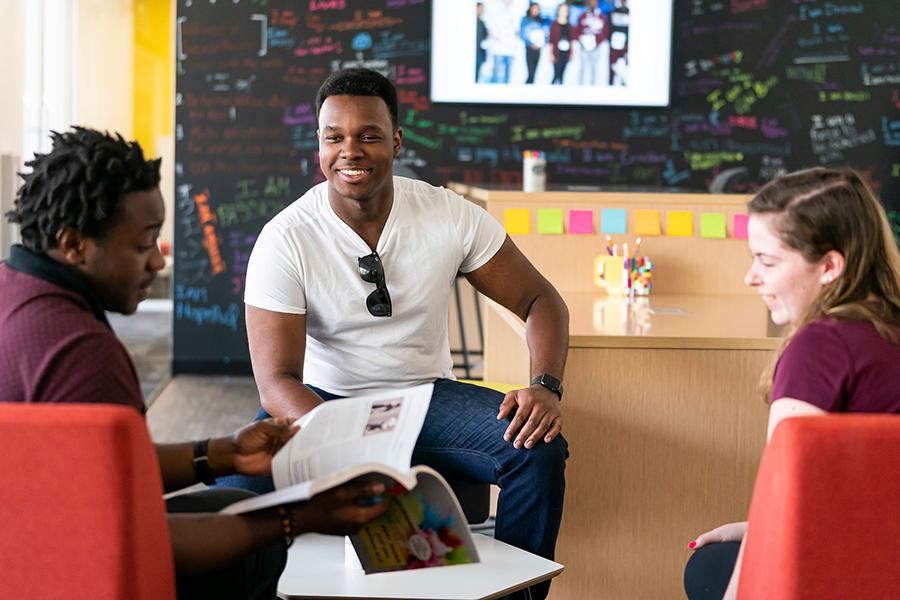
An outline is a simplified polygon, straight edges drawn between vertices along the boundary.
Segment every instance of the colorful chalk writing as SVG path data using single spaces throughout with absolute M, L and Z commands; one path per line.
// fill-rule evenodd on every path
M 315 91 L 331 72 L 345 67 L 372 67 L 398 84 L 398 124 L 404 141 L 394 164 L 437 186 L 455 180 L 472 185 L 522 186 L 521 151 L 538 150 L 546 154 L 548 186 L 676 187 L 685 191 L 704 191 L 717 176 L 732 168 L 741 168 L 726 189 L 747 194 L 781 173 L 817 164 L 850 165 L 863 171 L 879 192 L 897 227 L 900 206 L 900 119 L 900 34 L 896 25 L 896 3 L 854 0 L 689 0 L 674 3 L 674 57 L 670 104 L 667 108 L 551 107 L 435 104 L 430 101 L 430 3 L 423 0 L 388 0 L 362 3 L 343 0 L 178 1 L 178 35 L 175 146 L 175 279 L 181 290 L 175 334 L 175 361 L 196 355 L 231 369 L 249 368 L 241 304 L 251 246 L 263 224 L 325 177 L 319 168 Z M 563 221 L 566 234 L 624 228 L 627 219 L 599 213 L 596 221 L 569 211 Z M 542 220 L 536 209 L 533 230 L 558 230 L 558 215 Z M 475 18 L 474 0 L 459 0 L 460 19 Z M 744 224 L 726 216 L 730 236 Z M 541 56 L 537 76 L 553 70 Z M 693 234 L 703 225 L 699 216 Z

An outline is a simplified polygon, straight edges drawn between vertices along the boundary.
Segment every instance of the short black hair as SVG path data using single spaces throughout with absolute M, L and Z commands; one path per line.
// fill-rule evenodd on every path
M 124 196 L 128 193 L 151 190 L 158 187 L 160 179 L 160 159 L 146 160 L 138 142 L 126 142 L 119 133 L 113 137 L 109 133 L 81 127 L 74 127 L 68 132 L 51 132 L 52 150 L 45 154 L 38 154 L 25 165 L 33 169 L 27 174 L 19 173 L 24 182 L 17 192 L 14 209 L 6 213 L 9 222 L 19 224 L 23 245 L 35 252 L 43 253 L 56 245 L 57 235 L 67 227 L 74 227 L 87 237 L 101 238 L 111 223 Z
M 382 98 L 386 104 L 389 111 L 393 128 L 397 129 L 398 113 L 397 91 L 393 83 L 383 75 L 373 70 L 362 68 L 351 68 L 332 73 L 319 88 L 316 99 L 316 115 L 317 121 L 324 101 L 330 96 L 342 95 L 355 96 L 370 96 Z

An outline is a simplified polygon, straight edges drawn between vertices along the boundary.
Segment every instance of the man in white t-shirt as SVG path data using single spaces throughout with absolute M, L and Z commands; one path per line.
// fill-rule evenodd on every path
M 487 212 L 448 190 L 392 174 L 392 163 L 401 146 L 402 132 L 397 125 L 397 99 L 395 87 L 380 74 L 361 68 L 334 73 L 320 88 L 317 98 L 321 168 L 327 181 L 316 186 L 270 221 L 261 232 L 249 262 L 245 299 L 250 356 L 263 407 L 270 415 L 299 417 L 325 400 L 381 389 L 436 382 L 429 411 L 413 459 L 473 480 L 499 484 L 501 489 L 495 533 L 496 538 L 552 559 L 562 511 L 566 444 L 561 435 L 561 387 L 567 347 L 568 312 L 558 293 L 532 266 Z M 461 271 L 476 288 L 526 321 L 533 385 L 506 394 L 454 380 L 448 338 L 448 303 L 456 274 Z M 549 583 L 532 588 L 533 598 L 545 598 Z

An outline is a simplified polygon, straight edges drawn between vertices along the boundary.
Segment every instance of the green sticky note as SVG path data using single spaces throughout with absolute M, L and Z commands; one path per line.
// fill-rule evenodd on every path
M 537 211 L 537 228 L 539 234 L 564 234 L 563 219 L 563 210 L 554 208 L 539 208 Z
M 701 237 L 705 238 L 726 239 L 726 219 L 724 213 L 703 213 L 701 216 Z
M 504 226 L 508 234 L 530 234 L 530 209 L 506 209 L 504 212 Z
M 693 225 L 692 211 L 668 211 L 667 216 L 667 232 L 670 237 L 691 237 L 693 234 L 692 224 Z

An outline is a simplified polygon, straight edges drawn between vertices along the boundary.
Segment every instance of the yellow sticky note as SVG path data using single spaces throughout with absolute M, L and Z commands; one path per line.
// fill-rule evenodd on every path
M 660 218 L 659 211 L 654 209 L 642 209 L 638 210 L 634 210 L 634 235 L 660 236 Z
M 539 234 L 564 234 L 563 219 L 563 210 L 552 208 L 539 208 L 537 211 L 537 229 Z
M 504 226 L 508 234 L 530 234 L 530 209 L 506 209 L 504 212 Z
M 675 237 L 690 237 L 693 235 L 692 224 L 693 224 L 692 211 L 668 211 L 667 216 L 667 230 L 668 236 Z
M 726 221 L 724 213 L 703 213 L 701 216 L 701 238 L 707 238 L 726 239 Z

